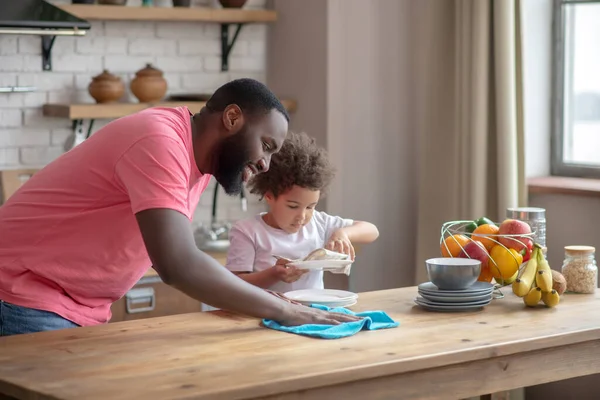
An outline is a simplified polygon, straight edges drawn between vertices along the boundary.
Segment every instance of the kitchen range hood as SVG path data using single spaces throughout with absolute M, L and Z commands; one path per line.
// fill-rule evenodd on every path
M 0 0 L 0 35 L 5 34 L 16 34 L 39 35 L 42 37 L 43 70 L 51 70 L 50 55 L 51 49 L 56 36 L 82 36 L 92 27 L 89 22 L 79 18 L 44 0 Z

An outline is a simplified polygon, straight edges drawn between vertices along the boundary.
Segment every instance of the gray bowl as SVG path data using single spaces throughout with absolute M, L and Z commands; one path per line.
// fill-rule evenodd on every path
M 468 288 L 476 282 L 480 274 L 481 268 L 481 261 L 475 259 L 461 258 L 433 258 L 426 260 L 427 272 L 431 282 L 440 289 L 445 290 L 463 290 Z

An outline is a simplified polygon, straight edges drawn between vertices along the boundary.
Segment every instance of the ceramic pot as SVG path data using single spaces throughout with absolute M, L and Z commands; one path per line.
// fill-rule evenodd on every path
M 162 71 L 153 67 L 151 64 L 147 64 L 146 67 L 136 72 L 136 77 L 131 81 L 130 88 L 132 92 L 141 103 L 147 103 L 158 102 L 165 96 L 167 89 L 167 83 L 163 76 Z
M 242 8 L 248 0 L 219 0 L 219 3 L 225 8 Z
M 127 0 L 98 0 L 98 4 L 111 5 L 120 5 L 122 6 L 126 4 Z
M 89 94 L 95 99 L 97 103 L 108 103 L 115 102 L 121 98 L 125 91 L 125 86 L 120 77 L 114 75 L 105 70 L 102 73 L 92 78 L 92 82 L 88 86 Z

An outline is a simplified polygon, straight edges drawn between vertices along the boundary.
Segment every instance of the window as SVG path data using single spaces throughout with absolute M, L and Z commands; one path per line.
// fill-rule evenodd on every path
M 600 178 L 600 0 L 589 1 L 581 0 L 555 0 L 554 15 L 554 74 L 553 78 L 554 92 L 553 110 L 554 118 L 554 130 L 552 140 L 552 175 L 591 177 Z

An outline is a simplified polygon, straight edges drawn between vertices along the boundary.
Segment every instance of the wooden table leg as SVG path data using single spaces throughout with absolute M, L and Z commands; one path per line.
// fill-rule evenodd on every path
M 481 400 L 509 400 L 510 398 L 510 392 L 508 391 L 505 391 L 501 392 L 497 392 L 499 393 L 481 395 L 479 398 Z

